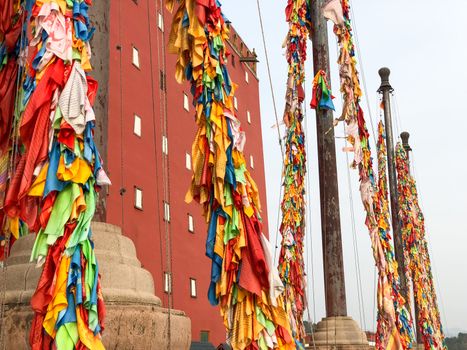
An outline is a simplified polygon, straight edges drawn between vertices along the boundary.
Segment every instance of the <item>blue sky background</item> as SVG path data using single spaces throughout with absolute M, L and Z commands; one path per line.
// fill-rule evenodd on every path
M 427 234 L 444 328 L 451 334 L 462 330 L 467 331 L 467 223 L 463 220 L 467 218 L 467 159 L 466 155 L 467 123 L 466 109 L 467 95 L 467 56 L 465 14 L 467 10 L 467 0 L 451 0 L 443 3 L 433 0 L 353 0 L 352 4 L 354 13 L 353 22 L 356 29 L 361 52 L 360 69 L 365 74 L 369 104 L 364 96 L 362 104 L 366 113 L 367 123 L 371 133 L 370 112 L 375 128 L 380 117 L 377 89 L 381 83 L 377 71 L 385 65 L 391 69 L 390 81 L 395 90 L 394 111 L 395 134 L 399 135 L 401 131 L 409 131 L 415 175 L 418 184 L 422 209 L 425 213 Z M 358 191 L 358 177 L 356 171 L 351 170 L 348 176 L 346 155 L 341 151 L 345 141 L 336 139 L 345 269 L 348 313 L 366 329 L 375 329 L 375 271 L 368 233 L 364 223 L 364 214 Z M 223 0 L 223 11 L 250 48 L 255 48 L 260 60 L 258 67 L 266 173 L 270 236 L 274 243 L 278 225 L 278 208 L 280 201 L 280 184 L 281 162 L 276 130 L 270 127 L 276 124 L 267 74 L 256 0 Z M 310 317 L 318 321 L 325 315 L 322 265 L 315 115 L 314 111 L 307 109 L 307 121 L 310 216 L 308 228 L 310 238 L 306 241 L 310 310 Z M 260 0 L 264 23 L 267 48 L 272 69 L 272 79 L 280 118 L 283 109 L 287 68 L 282 45 L 287 29 L 284 17 L 285 1 Z M 341 111 L 341 100 L 338 92 L 337 47 L 332 28 L 329 23 L 332 84 L 337 112 Z M 311 96 L 312 60 L 310 42 L 306 89 L 307 96 Z M 363 306 L 359 301 L 359 291 L 356 275 L 357 265 L 361 272 Z M 351 199 L 355 216 L 355 232 L 352 228 Z M 345 135 L 341 125 L 336 128 L 336 136 Z

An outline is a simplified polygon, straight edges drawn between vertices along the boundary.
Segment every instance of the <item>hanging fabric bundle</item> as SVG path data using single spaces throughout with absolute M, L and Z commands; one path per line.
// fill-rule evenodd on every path
M 26 5 L 31 31 L 28 35 L 32 38 L 28 57 L 24 56 L 22 77 L 15 112 L 18 117 L 17 135 L 20 146 L 5 198 L 4 209 L 12 227 L 18 227 L 21 222 L 31 231 L 37 233 L 31 259 L 44 267 L 35 293 L 30 301 L 35 314 L 30 334 L 31 349 L 104 349 L 100 334 L 103 328 L 104 308 L 97 263 L 92 242 L 90 225 L 96 208 L 97 192 L 100 186 L 110 184 L 93 139 L 95 116 L 92 108 L 97 92 L 97 83 L 89 74 L 92 69 L 90 62 L 91 53 L 89 41 L 93 33 L 88 16 L 88 10 L 92 0 L 64 0 L 38 1 L 28 0 Z
M 305 287 L 305 277 L 303 251 L 303 245 L 305 233 L 305 219 L 306 215 L 305 190 L 306 161 L 305 138 L 302 125 L 303 115 L 303 103 L 305 96 L 303 86 L 305 78 L 305 68 L 307 41 L 309 36 L 310 20 L 309 21 L 310 10 L 305 0 L 289 0 L 286 9 L 286 19 L 289 25 L 289 30 L 285 42 L 288 67 L 288 77 L 286 93 L 286 101 L 283 119 L 286 126 L 285 149 L 283 181 L 283 196 L 281 205 L 282 219 L 280 227 L 280 233 L 282 238 L 278 269 L 280 276 L 285 288 L 284 294 L 286 309 L 291 325 L 292 334 L 298 349 L 303 349 L 302 341 L 305 337 L 303 318 L 304 310 L 307 305 Z
M 376 349 L 406 349 L 411 344 L 404 333 L 397 331 L 396 324 L 397 317 L 399 317 L 399 322 L 407 323 L 411 321 L 406 312 L 406 308 L 402 309 L 403 301 L 399 293 L 400 288 L 399 284 L 398 265 L 395 259 L 394 249 L 391 243 L 387 175 L 386 173 L 387 165 L 387 152 L 385 142 L 384 124 L 380 121 L 378 125 L 378 138 L 377 143 L 378 165 L 378 176 L 377 191 L 375 194 L 374 203 L 375 217 L 378 229 L 378 236 L 374 236 L 375 242 L 372 237 L 373 252 L 377 266 L 378 272 L 378 286 L 377 303 L 378 309 L 376 339 Z M 405 324 L 406 328 L 410 329 L 410 324 Z
M 13 221 L 5 215 L 3 208 L 7 189 L 12 168 L 16 160 L 15 156 L 17 135 L 15 133 L 17 121 L 17 115 L 15 119 L 15 103 L 17 99 L 18 83 L 18 78 L 22 73 L 19 63 L 20 53 L 26 44 L 27 40 L 25 33 L 26 22 L 25 19 L 26 15 L 25 0 L 5 1 L 0 6 L 0 260 L 5 259 L 11 244 L 26 232 L 20 221 Z
M 335 108 L 332 99 L 335 99 L 331 92 L 329 85 L 326 78 L 326 74 L 323 70 L 319 70 L 315 77 L 313 81 L 312 100 L 309 106 L 313 109 L 317 108 L 322 109 L 335 110 Z
M 441 350 L 446 349 L 441 321 L 433 279 L 430 259 L 425 232 L 424 217 L 419 205 L 416 184 L 414 178 L 410 175 L 408 155 L 406 151 L 399 142 L 396 146 L 396 161 L 398 181 L 398 188 L 400 215 L 402 225 L 402 235 L 404 246 L 404 254 L 407 277 L 407 281 L 411 281 L 414 293 L 414 300 L 417 307 L 418 324 L 417 326 L 422 337 L 423 343 L 426 350 Z
M 399 279 L 395 267 L 393 248 L 388 242 L 387 236 L 389 227 L 388 221 L 383 219 L 387 216 L 388 205 L 384 205 L 385 197 L 383 188 L 378 189 L 374 178 L 372 160 L 369 142 L 369 136 L 360 102 L 362 94 L 356 65 L 355 50 L 350 19 L 350 9 L 348 0 L 329 0 L 323 8 L 323 15 L 334 22 L 334 32 L 337 37 L 340 51 L 338 60 L 341 88 L 340 90 L 343 96 L 343 108 L 342 115 L 334 122 L 345 121 L 347 139 L 355 156 L 351 167 L 358 168 L 359 172 L 361 197 L 367 215 L 365 222 L 369 230 L 373 250 L 378 270 L 378 295 L 384 299 L 378 301 L 379 310 L 377 334 L 377 349 L 407 349 L 414 340 L 413 328 L 410 314 L 404 305 L 405 301 L 399 292 Z M 379 184 L 385 188 L 384 182 Z
M 218 1 L 182 0 L 174 15 L 168 50 L 178 55 L 176 78 L 180 83 L 186 80 L 191 83 L 198 129 L 192 148 L 193 172 L 191 187 L 187 194 L 186 201 L 196 200 L 202 205 L 208 225 L 206 255 L 212 260 L 211 279 L 208 295 L 211 304 L 219 306 L 227 332 L 227 340 L 234 350 L 273 349 L 294 349 L 288 317 L 284 310 L 282 293 L 283 287 L 273 262 L 269 244 L 262 232 L 258 189 L 247 168 L 243 153 L 245 135 L 236 116 L 233 101 L 236 85 L 231 81 L 226 67 L 228 30 Z M 169 10 L 173 10 L 176 1 L 172 0 L 166 2 Z

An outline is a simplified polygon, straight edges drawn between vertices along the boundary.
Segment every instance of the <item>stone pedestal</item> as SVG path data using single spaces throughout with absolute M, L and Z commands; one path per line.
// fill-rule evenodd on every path
M 151 274 L 142 268 L 136 256 L 135 246 L 130 239 L 122 235 L 119 227 L 102 223 L 92 223 L 93 237 L 102 280 L 102 285 L 106 308 L 105 330 L 103 334 L 103 341 L 106 349 L 131 350 L 144 350 L 173 349 L 188 350 L 191 342 L 191 322 L 182 311 L 161 308 L 161 300 L 154 295 L 154 283 Z M 6 280 L 5 311 L 6 349 L 24 350 L 29 348 L 28 341 L 29 331 L 33 315 L 29 302 L 35 290 L 41 271 L 29 259 L 35 236 L 29 235 L 18 240 L 13 246 L 8 263 Z M 0 281 L 4 280 L 0 273 Z
M 356 321 L 355 321 L 350 317 L 331 317 L 327 318 L 324 318 L 319 322 L 313 335 L 314 341 L 314 347 L 312 343 L 309 349 L 326 350 L 369 350 L 370 348 L 366 335 L 360 328 Z

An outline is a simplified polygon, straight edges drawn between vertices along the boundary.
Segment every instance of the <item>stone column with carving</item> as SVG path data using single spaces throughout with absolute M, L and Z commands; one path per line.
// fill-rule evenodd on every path
M 103 333 L 103 342 L 106 348 L 123 350 L 128 349 L 172 349 L 189 350 L 191 342 L 191 321 L 182 311 L 162 308 L 160 299 L 154 295 L 154 282 L 150 272 L 142 268 L 133 243 L 129 238 L 123 235 L 119 227 L 103 223 L 93 223 L 92 228 L 96 254 L 102 276 L 103 295 L 106 305 L 105 329 Z M 30 262 L 31 249 L 34 243 L 34 235 L 28 235 L 18 240 L 13 246 L 9 259 L 7 260 L 6 279 L 0 274 L 0 283 L 6 280 L 5 307 L 5 315 L 4 324 L 6 332 L 6 349 L 24 350 L 29 349 L 29 333 L 33 312 L 29 304 L 42 270 Z M 0 284 L 0 290 L 5 287 Z

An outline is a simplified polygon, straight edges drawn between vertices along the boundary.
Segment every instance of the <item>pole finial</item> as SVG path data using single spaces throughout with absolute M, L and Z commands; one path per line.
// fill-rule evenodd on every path
M 384 68 L 380 68 L 378 72 L 381 78 L 381 84 L 378 90 L 379 93 L 381 93 L 386 90 L 391 92 L 394 90 L 393 89 L 389 82 L 390 69 L 386 67 L 382 67 Z
M 411 135 L 407 132 L 405 131 L 400 134 L 400 135 L 402 142 L 402 144 L 404 148 L 407 152 L 412 151 L 411 147 L 410 146 L 408 141 L 410 136 Z

